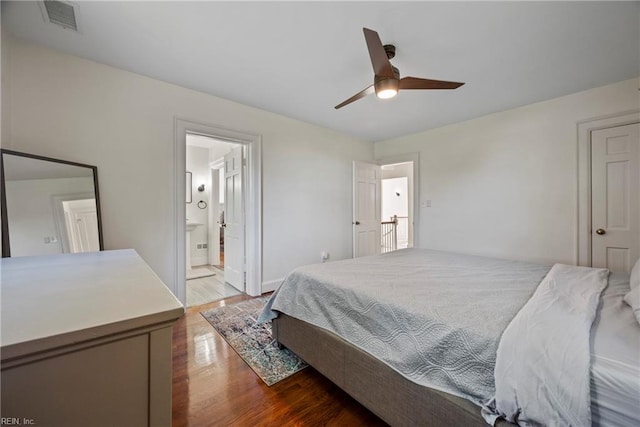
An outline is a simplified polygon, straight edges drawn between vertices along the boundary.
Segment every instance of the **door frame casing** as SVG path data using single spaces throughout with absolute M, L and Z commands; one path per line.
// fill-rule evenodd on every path
M 217 260 L 217 264 L 213 265 L 219 265 L 220 259 L 220 225 L 218 221 L 220 213 L 219 208 L 219 201 L 220 193 L 219 188 L 220 182 L 220 168 L 222 168 L 224 163 L 223 159 L 218 159 L 217 161 L 209 163 L 209 172 L 211 177 L 212 187 L 210 193 L 209 205 L 211 208 L 208 215 L 210 223 L 214 226 L 214 230 L 209 232 L 208 245 L 209 243 L 209 261 Z M 217 215 L 214 215 L 214 206 L 216 206 L 215 211 Z M 215 224 L 218 224 L 217 228 Z
M 186 303 L 186 268 L 185 264 L 186 216 L 185 194 L 186 190 L 185 176 L 186 170 L 186 133 L 197 134 L 240 144 L 246 146 L 247 171 L 245 187 L 245 267 L 246 277 L 245 290 L 248 295 L 255 296 L 261 295 L 262 271 L 262 204 L 261 159 L 262 145 L 261 136 L 227 129 L 218 126 L 176 117 L 174 121 L 174 153 L 173 220 L 175 244 L 173 254 L 175 278 L 175 295 L 182 303 Z
M 420 210 L 420 178 L 419 174 L 420 164 L 420 156 L 419 152 L 413 152 L 378 158 L 374 161 L 380 166 L 411 162 L 413 165 L 413 208 L 412 216 L 413 226 L 413 247 L 416 248 L 420 247 L 419 244 Z
M 640 123 L 640 110 L 633 110 L 616 114 L 582 121 L 577 123 L 578 139 L 578 163 L 576 225 L 576 249 L 574 260 L 575 265 L 592 267 L 592 252 L 591 183 L 591 133 L 597 130 L 627 125 L 636 123 Z

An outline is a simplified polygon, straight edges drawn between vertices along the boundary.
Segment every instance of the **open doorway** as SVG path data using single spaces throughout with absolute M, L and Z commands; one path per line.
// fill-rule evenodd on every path
M 187 225 L 188 220 L 186 205 L 190 202 L 196 206 L 203 206 L 208 213 L 210 201 L 205 196 L 211 194 L 211 185 L 205 185 L 202 192 L 198 190 L 202 185 L 186 168 L 187 136 L 192 135 L 207 137 L 238 145 L 243 153 L 241 159 L 234 158 L 235 171 L 232 175 L 239 179 L 246 178 L 241 187 L 244 193 L 234 200 L 242 206 L 235 212 L 240 212 L 243 225 L 239 229 L 242 233 L 239 239 L 242 244 L 244 253 L 239 257 L 240 282 L 237 288 L 242 288 L 247 295 L 256 296 L 262 294 L 262 217 L 261 213 L 262 197 L 261 169 L 262 143 L 259 135 L 254 135 L 176 118 L 175 122 L 174 157 L 174 193 L 175 242 L 173 259 L 175 263 L 175 294 L 182 303 L 187 304 L 186 266 L 191 265 L 186 256 L 190 255 L 186 248 L 191 248 L 191 242 L 187 245 L 188 229 L 199 225 Z M 229 270 L 229 256 L 228 231 L 225 231 L 224 271 Z M 228 197 L 225 201 L 225 223 L 229 223 Z M 210 242 L 206 239 L 207 249 L 210 249 Z M 193 241 L 197 249 L 198 242 Z M 211 176 L 210 168 L 207 177 Z M 185 186 L 189 182 L 193 183 L 189 186 Z
M 382 200 L 381 225 L 381 253 L 387 252 L 408 247 L 408 223 L 409 217 L 408 194 L 408 177 L 396 177 L 394 178 L 383 178 L 381 182 L 381 196 Z
M 186 169 L 187 173 L 186 222 L 186 306 L 195 306 L 237 295 L 244 292 L 244 277 L 243 273 L 245 253 L 244 244 L 244 199 L 245 189 L 243 176 L 247 172 L 242 168 L 246 161 L 246 151 L 243 145 L 205 135 L 186 133 Z
M 395 163 L 381 165 L 381 253 L 389 252 L 414 246 L 414 161 Z

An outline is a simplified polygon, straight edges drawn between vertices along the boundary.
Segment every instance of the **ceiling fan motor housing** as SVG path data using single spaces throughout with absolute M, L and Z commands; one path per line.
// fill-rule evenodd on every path
M 394 45 L 388 44 L 383 46 L 384 49 L 388 59 L 390 60 L 394 58 L 395 56 L 396 48 Z

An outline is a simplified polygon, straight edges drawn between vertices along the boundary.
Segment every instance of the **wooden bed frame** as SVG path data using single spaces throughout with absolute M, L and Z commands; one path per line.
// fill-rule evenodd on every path
M 419 385 L 405 378 L 387 365 L 332 333 L 281 313 L 278 318 L 272 320 L 273 336 L 279 344 L 288 348 L 391 426 L 457 426 L 484 427 L 488 425 L 481 416 L 479 407 L 465 399 Z M 495 426 L 506 427 L 515 425 L 500 419 Z

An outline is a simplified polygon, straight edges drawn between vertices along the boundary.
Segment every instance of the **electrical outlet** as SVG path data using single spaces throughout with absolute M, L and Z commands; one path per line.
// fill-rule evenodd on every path
M 202 244 L 197 244 L 197 249 L 202 249 Z
M 208 244 L 204 243 L 203 245 L 202 243 L 202 248 L 204 249 L 208 248 Z

